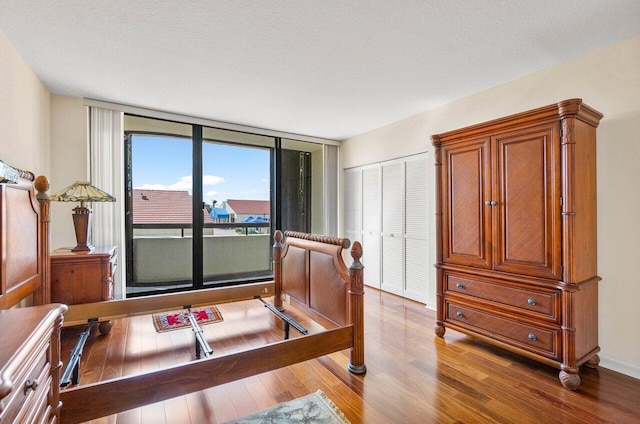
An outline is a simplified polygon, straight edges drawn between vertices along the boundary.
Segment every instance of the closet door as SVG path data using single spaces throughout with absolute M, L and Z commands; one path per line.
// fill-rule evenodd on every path
M 382 245 L 381 249 L 382 259 L 382 280 L 381 289 L 402 296 L 404 295 L 404 283 L 403 236 L 403 226 L 404 206 L 403 199 L 402 160 L 382 164 L 382 230 L 381 235 Z
M 427 304 L 429 287 L 428 283 L 429 271 L 428 263 L 429 259 L 429 237 L 428 230 L 429 202 L 431 198 L 429 190 L 429 177 L 431 169 L 428 163 L 426 155 L 420 155 L 407 159 L 405 163 L 404 188 L 404 215 L 405 219 L 404 238 L 404 253 L 405 274 L 404 297 Z
M 380 236 L 381 201 L 380 168 L 379 164 L 362 168 L 362 237 L 363 253 L 362 262 L 365 268 L 364 277 L 364 284 L 379 289 L 381 289 Z

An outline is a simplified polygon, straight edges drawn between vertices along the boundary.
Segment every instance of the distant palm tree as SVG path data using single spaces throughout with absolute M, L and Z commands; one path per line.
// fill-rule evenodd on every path
M 212 204 L 210 205 L 205 202 L 204 204 L 205 208 L 206 209 L 208 213 L 212 213 L 210 212 L 217 206 L 215 205 L 219 202 L 216 200 L 212 200 Z

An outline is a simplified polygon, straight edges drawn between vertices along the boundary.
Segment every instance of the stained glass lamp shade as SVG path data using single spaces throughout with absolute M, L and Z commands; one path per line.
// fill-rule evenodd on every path
M 80 206 L 74 208 L 73 218 L 77 244 L 77 246 L 71 250 L 75 252 L 80 251 L 91 251 L 93 247 L 88 243 L 89 235 L 91 210 L 85 206 L 85 202 L 113 202 L 117 199 L 107 193 L 85 181 L 76 181 L 71 185 L 55 193 L 50 196 L 51 200 L 65 202 L 80 202 Z

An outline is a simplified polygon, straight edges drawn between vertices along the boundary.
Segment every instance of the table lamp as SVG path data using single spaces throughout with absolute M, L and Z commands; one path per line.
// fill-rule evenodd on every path
M 80 202 L 80 206 L 74 208 L 73 218 L 77 244 L 72 250 L 73 252 L 84 251 L 91 251 L 93 247 L 88 243 L 89 235 L 91 209 L 85 207 L 85 202 L 113 202 L 117 199 L 107 193 L 93 186 L 89 182 L 83 181 L 75 181 L 73 184 L 51 195 L 50 199 L 54 201 L 69 202 Z

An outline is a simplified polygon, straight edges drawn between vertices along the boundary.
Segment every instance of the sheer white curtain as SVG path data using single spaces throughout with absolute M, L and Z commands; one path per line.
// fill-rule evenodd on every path
M 124 298 L 125 255 L 124 202 L 124 173 L 123 112 L 90 106 L 90 172 L 92 184 L 116 197 L 116 202 L 108 203 L 93 202 L 92 207 L 92 242 L 94 246 L 117 246 L 118 252 L 118 266 L 116 270 L 114 288 L 116 298 Z

